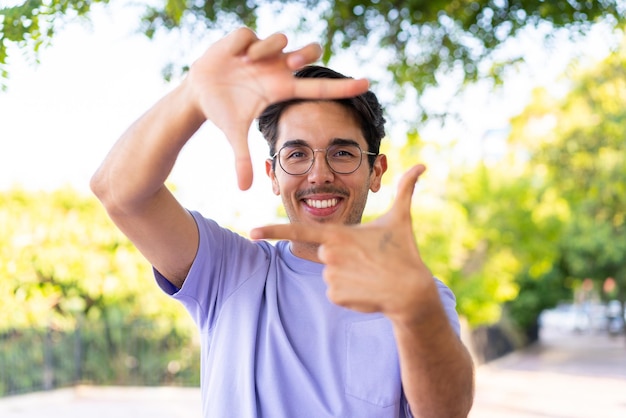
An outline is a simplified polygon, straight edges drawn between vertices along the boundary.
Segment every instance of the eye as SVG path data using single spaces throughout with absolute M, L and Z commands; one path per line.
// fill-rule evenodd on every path
M 310 159 L 311 151 L 305 147 L 285 147 L 282 152 L 283 158 L 286 160 L 297 160 Z
M 352 159 L 358 157 L 359 152 L 359 148 L 355 146 L 339 146 L 329 149 L 329 154 L 331 158 L 336 159 Z

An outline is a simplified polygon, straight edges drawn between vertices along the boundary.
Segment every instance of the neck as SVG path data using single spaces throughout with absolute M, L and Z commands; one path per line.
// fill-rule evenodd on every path
M 292 254 L 300 258 L 315 262 L 320 263 L 318 255 L 319 244 L 290 241 L 290 247 Z

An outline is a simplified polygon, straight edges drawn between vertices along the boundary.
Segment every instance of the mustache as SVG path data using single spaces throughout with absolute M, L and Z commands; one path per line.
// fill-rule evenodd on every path
M 338 188 L 332 185 L 324 185 L 322 186 L 312 187 L 296 192 L 296 199 L 301 199 L 308 195 L 321 194 L 332 194 L 337 195 L 348 198 L 349 194 L 346 190 Z

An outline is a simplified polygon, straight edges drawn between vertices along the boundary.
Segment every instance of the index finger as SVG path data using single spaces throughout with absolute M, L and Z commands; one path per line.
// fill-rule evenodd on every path
M 246 57 L 251 61 L 256 61 L 271 56 L 273 56 L 281 52 L 287 45 L 288 41 L 285 35 L 280 33 L 275 33 L 267 38 L 251 44 L 246 52 Z
M 369 83 L 367 79 L 359 79 L 343 78 L 339 79 L 321 78 L 300 78 L 294 81 L 294 86 L 293 97 L 305 99 L 329 99 L 351 97 L 367 92 L 369 87 Z
M 424 165 L 418 164 L 413 167 L 403 174 L 398 185 L 398 193 L 393 206 L 397 210 L 403 211 L 410 210 L 412 198 L 415 186 L 419 178 L 424 172 L 426 169 Z
M 250 45 L 259 40 L 255 33 L 251 29 L 246 27 L 242 27 L 235 30 L 223 38 L 226 43 L 228 50 L 234 55 L 238 55 L 244 53 Z
M 275 225 L 269 225 L 255 228 L 250 231 L 250 237 L 255 240 L 266 239 L 297 241 L 298 242 L 307 242 L 321 244 L 326 240 L 329 235 L 329 228 L 323 225 L 309 226 L 298 224 L 277 224 Z
M 248 146 L 247 131 L 242 127 L 245 125 L 241 125 L 232 130 L 230 127 L 224 127 L 223 130 L 233 150 L 235 159 L 235 164 L 239 188 L 242 190 L 246 190 L 251 187 L 253 179 L 253 174 L 252 163 Z

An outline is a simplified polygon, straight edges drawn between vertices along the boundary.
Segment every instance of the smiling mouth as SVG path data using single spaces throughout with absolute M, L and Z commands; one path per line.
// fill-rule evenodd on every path
M 332 199 L 317 200 L 313 199 L 306 199 L 304 200 L 307 205 L 318 209 L 322 209 L 336 206 L 338 203 L 339 199 L 335 198 L 330 198 Z

